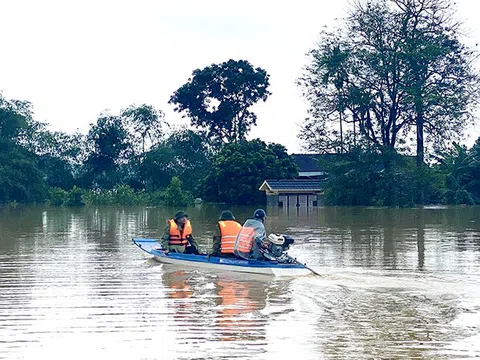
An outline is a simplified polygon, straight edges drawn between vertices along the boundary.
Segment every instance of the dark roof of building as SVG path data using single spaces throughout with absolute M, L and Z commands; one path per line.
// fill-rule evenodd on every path
M 294 179 L 281 179 L 279 180 L 267 180 L 262 184 L 261 189 L 264 190 L 265 185 L 272 190 L 312 190 L 319 191 L 324 189 L 320 181 L 307 179 L 306 180 Z
M 346 155 L 342 154 L 292 154 L 295 161 L 299 168 L 299 172 L 323 172 L 325 171 L 321 164 L 321 160 L 330 162 L 335 161 Z
M 299 168 L 299 172 L 314 172 L 323 171 L 319 164 L 319 160 L 321 155 L 315 154 L 292 154 Z

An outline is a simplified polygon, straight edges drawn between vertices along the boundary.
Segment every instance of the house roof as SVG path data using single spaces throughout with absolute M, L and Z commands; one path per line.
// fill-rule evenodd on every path
M 323 187 L 320 181 L 307 179 L 308 180 L 298 179 L 282 179 L 278 180 L 265 180 L 263 184 L 260 186 L 259 190 L 266 191 L 266 190 L 275 191 L 322 191 Z
M 346 155 L 342 154 L 291 154 L 299 168 L 299 173 L 316 173 L 316 175 L 320 175 L 325 174 L 325 169 L 321 165 L 321 161 L 319 160 L 330 162 L 336 161 Z
M 325 171 L 320 167 L 319 163 L 319 160 L 321 156 L 322 155 L 314 154 L 292 154 L 292 155 L 295 160 L 295 161 L 299 168 L 299 172 L 318 172 Z

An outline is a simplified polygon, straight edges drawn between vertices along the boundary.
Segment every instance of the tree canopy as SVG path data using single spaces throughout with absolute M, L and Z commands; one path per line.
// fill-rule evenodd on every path
M 164 134 L 163 127 L 166 124 L 164 118 L 164 113 L 150 105 L 143 104 L 138 106 L 132 105 L 121 112 L 121 116 L 125 119 L 126 125 L 129 126 L 132 134 L 133 146 L 137 153 L 145 153 L 148 149 L 148 145 L 154 146 L 160 142 Z
M 5 99 L 0 92 L 0 203 L 12 201 L 25 202 L 32 202 L 44 200 L 45 196 L 46 185 L 38 165 L 38 160 L 35 155 L 19 145 L 20 136 L 27 127 L 32 118 L 31 103 L 23 101 Z
M 416 139 L 418 165 L 423 164 L 424 150 L 424 131 L 431 146 L 458 139 L 471 119 L 478 92 L 479 77 L 471 64 L 476 55 L 460 41 L 459 24 L 453 20 L 450 0 L 369 0 L 354 3 L 346 20 L 333 31 L 323 32 L 317 48 L 310 52 L 310 63 L 299 83 L 310 103 L 309 117 L 303 126 L 300 136 L 308 149 L 323 152 L 345 152 L 360 142 L 386 154 L 397 151 L 408 153 L 412 137 Z
M 215 157 L 212 167 L 205 180 L 204 193 L 206 199 L 213 201 L 224 201 L 233 204 L 263 204 L 265 194 L 258 190 L 263 181 L 267 179 L 294 178 L 298 173 L 297 166 L 293 158 L 287 154 L 285 147 L 278 144 L 268 144 L 258 139 L 250 141 L 243 141 L 236 143 L 226 144 Z
M 145 182 L 147 188 L 153 190 L 163 189 L 170 183 L 173 177 L 177 177 L 182 181 L 183 185 L 193 193 L 197 195 L 199 191 L 198 187 L 208 171 L 211 165 L 210 154 L 206 142 L 205 136 L 191 130 L 182 129 L 172 133 L 168 138 L 163 141 L 150 151 L 145 154 L 145 160 L 140 166 L 139 175 Z
M 168 102 L 175 105 L 175 111 L 183 113 L 191 119 L 192 126 L 206 130 L 209 138 L 213 141 L 235 142 L 244 140 L 251 127 L 256 124 L 257 116 L 250 110 L 251 106 L 261 100 L 266 101 L 270 93 L 267 89 L 269 85 L 269 76 L 265 70 L 259 67 L 255 68 L 246 60 L 230 60 L 219 64 L 213 64 L 202 69 L 194 70 L 188 82 L 175 91 Z

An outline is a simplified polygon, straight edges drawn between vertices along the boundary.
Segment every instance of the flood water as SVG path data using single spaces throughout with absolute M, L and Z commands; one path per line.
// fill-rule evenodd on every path
M 159 237 L 167 220 L 177 209 L 135 207 L 71 208 L 37 207 L 0 208 L 0 359 L 283 359 L 287 358 L 304 359 L 466 359 L 480 357 L 480 207 L 408 209 L 349 208 L 283 209 L 268 209 L 267 232 L 287 233 L 297 240 L 290 252 L 323 275 L 286 279 L 230 273 L 209 272 L 158 264 L 130 242 L 132 237 Z M 215 224 L 222 207 L 203 206 L 188 209 L 196 237 L 203 249 L 210 247 Z M 234 213 L 241 222 L 253 212 L 253 208 L 234 208 Z

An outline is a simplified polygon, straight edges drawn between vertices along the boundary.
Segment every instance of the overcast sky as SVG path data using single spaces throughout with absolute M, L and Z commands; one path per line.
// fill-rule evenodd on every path
M 130 0 L 86 0 L 80 1 L 56 0 L 0 0 L 0 89 L 5 97 L 32 101 L 37 120 L 49 121 L 52 129 L 71 132 L 77 129 L 84 133 L 102 110 L 109 109 L 114 112 L 133 104 L 149 103 L 165 112 L 167 121 L 173 124 L 188 124 L 168 103 L 170 95 L 188 79 L 194 69 L 233 59 L 244 59 L 267 70 L 270 76 L 272 94 L 266 102 L 253 107 L 258 116 L 258 126 L 253 129 L 250 136 L 284 144 L 290 153 L 302 151 L 297 136 L 299 129 L 298 124 L 305 118 L 307 105 L 295 83 L 307 61 L 306 54 L 314 45 L 323 26 L 333 24 L 335 18 L 344 16 L 349 0 L 326 1 L 314 0 L 279 1 L 255 0 Z M 465 22 L 468 43 L 474 44 L 480 41 L 480 2 L 476 0 L 457 0 L 459 18 Z M 480 127 L 471 131 L 467 144 L 471 145 L 480 133 Z

